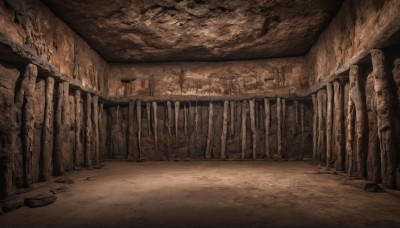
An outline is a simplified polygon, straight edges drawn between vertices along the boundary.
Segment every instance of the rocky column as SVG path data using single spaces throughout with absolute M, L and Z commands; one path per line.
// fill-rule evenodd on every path
M 376 106 L 378 126 L 378 136 L 380 141 L 381 161 L 381 167 L 382 183 L 385 187 L 392 188 L 396 188 L 396 165 L 399 148 L 398 149 L 397 134 L 396 130 L 399 126 L 396 118 L 396 114 L 394 108 L 394 96 L 391 88 L 388 69 L 387 69 L 385 57 L 381 50 L 372 50 L 371 53 L 374 78 L 374 88 L 376 95 Z

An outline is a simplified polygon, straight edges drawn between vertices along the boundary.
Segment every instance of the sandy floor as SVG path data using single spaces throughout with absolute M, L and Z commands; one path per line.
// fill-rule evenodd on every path
M 348 185 L 340 184 L 340 176 L 310 174 L 318 167 L 302 162 L 147 162 L 143 163 L 107 162 L 102 170 L 86 170 L 74 173 L 68 177 L 76 181 L 70 185 L 66 192 L 58 194 L 58 200 L 53 204 L 45 207 L 32 209 L 24 207 L 0 217 L 0 227 L 267 227 L 299 227 L 400 227 L 400 199 L 385 193 L 369 193 Z M 34 194 L 47 191 L 51 186 L 63 184 L 51 183 L 27 194 Z

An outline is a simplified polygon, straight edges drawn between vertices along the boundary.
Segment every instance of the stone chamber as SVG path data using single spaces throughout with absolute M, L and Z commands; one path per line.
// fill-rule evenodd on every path
M 112 1 L 0 0 L 0 216 L 0 226 L 11 227 L 188 227 L 259 227 L 318 226 L 391 227 L 400 226 L 399 206 L 400 170 L 400 0 L 266 0 L 244 1 L 177 0 L 155 1 L 120 0 Z

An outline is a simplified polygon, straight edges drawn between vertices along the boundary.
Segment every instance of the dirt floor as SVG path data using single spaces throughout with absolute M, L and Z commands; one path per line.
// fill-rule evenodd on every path
M 75 184 L 69 184 L 66 192 L 57 194 L 58 200 L 52 205 L 33 209 L 24 207 L 0 217 L 0 227 L 268 227 L 400 227 L 400 199 L 385 193 L 374 193 L 366 192 L 349 185 L 340 184 L 340 176 L 312 174 L 319 167 L 303 162 L 264 162 L 260 161 L 246 162 L 213 162 L 209 161 L 197 162 L 146 162 L 142 163 L 106 162 L 104 168 L 97 170 L 84 170 L 70 174 L 68 178 L 75 180 Z M 25 195 L 34 195 L 64 184 L 51 182 Z

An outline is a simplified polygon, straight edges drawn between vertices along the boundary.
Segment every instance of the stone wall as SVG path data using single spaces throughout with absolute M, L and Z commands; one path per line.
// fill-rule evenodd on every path
M 310 68 L 310 88 L 319 88 L 319 85 L 324 85 L 326 82 L 331 81 L 339 74 L 348 70 L 350 65 L 356 64 L 365 57 L 368 57 L 370 49 L 385 47 L 392 35 L 400 29 L 400 20 L 398 10 L 400 7 L 400 1 L 394 0 L 379 1 L 377 0 L 346 0 L 337 14 L 320 36 L 318 40 L 313 46 L 306 57 Z
M 270 93 L 274 94 L 278 91 L 294 93 L 298 90 L 306 89 L 308 85 L 308 74 L 306 62 L 304 58 L 285 58 L 281 59 L 275 59 L 248 61 L 214 62 L 178 63 L 138 64 L 110 64 L 109 82 L 110 96 L 161 96 L 176 95 L 217 96 L 221 97 L 242 94 L 255 94 Z
M 64 81 L 68 81 L 82 88 L 97 91 L 106 91 L 106 74 L 108 65 L 83 39 L 78 36 L 62 21 L 56 16 L 39 0 L 0 0 L 0 38 L 0 42 L 12 48 L 15 52 L 26 60 L 35 64 L 45 71 L 58 78 Z

